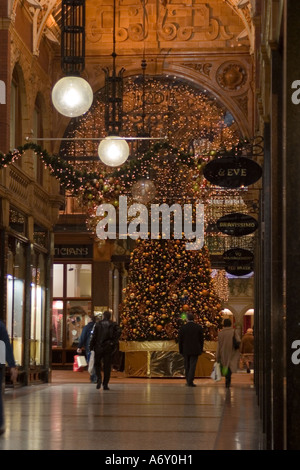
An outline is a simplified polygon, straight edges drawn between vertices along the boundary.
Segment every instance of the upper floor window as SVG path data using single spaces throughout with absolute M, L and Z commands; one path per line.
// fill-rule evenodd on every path
M 13 73 L 11 88 L 10 113 L 10 148 L 11 150 L 18 147 L 18 146 L 22 145 L 22 124 L 21 101 L 20 86 L 18 74 L 17 74 L 16 69 Z M 21 166 L 21 160 L 20 157 L 17 161 L 17 165 Z

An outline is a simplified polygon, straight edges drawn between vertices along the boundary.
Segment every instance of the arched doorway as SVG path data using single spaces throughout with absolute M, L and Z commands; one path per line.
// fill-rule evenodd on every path
M 254 310 L 255 309 L 251 308 L 244 313 L 243 318 L 243 334 L 245 334 L 248 328 L 254 329 Z

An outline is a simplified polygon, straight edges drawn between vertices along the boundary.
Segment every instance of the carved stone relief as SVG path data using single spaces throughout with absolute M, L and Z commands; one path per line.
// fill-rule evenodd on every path
M 237 62 L 226 62 L 221 65 L 217 71 L 216 76 L 217 82 L 219 86 L 223 89 L 227 91 L 235 91 L 239 90 L 243 88 L 247 81 L 247 73 L 243 65 Z
M 179 65 L 181 65 L 192 69 L 207 77 L 209 77 L 211 72 L 212 63 L 199 63 L 191 64 L 183 63 Z
M 211 57 L 209 62 L 196 61 L 192 62 L 188 58 L 186 62 L 181 61 L 176 64 L 174 60 L 168 64 L 168 70 L 172 70 L 175 75 L 177 70 L 184 74 L 184 68 L 188 69 L 192 71 L 193 78 L 197 80 L 197 76 L 199 73 L 199 81 L 206 87 L 218 95 L 220 100 L 223 101 L 239 123 L 246 123 L 244 117 L 246 117 L 250 127 L 251 125 L 251 115 L 252 103 L 251 98 L 252 94 L 251 89 L 251 61 L 243 59 L 238 62 L 233 55 L 225 60 L 221 57 Z M 244 126 L 241 132 L 247 135 L 249 131 Z
M 221 45 L 225 46 L 228 41 L 235 41 L 240 33 L 245 29 L 238 15 L 233 15 L 229 6 L 227 14 L 220 15 L 220 4 L 215 0 L 208 2 L 200 0 L 148 0 L 144 3 L 131 0 L 120 0 L 116 6 L 116 41 L 121 42 L 128 41 L 139 42 L 151 37 L 152 47 L 163 41 L 172 42 L 176 41 L 183 42 L 187 41 L 204 42 L 218 41 L 218 47 Z M 87 42 L 95 43 L 100 41 L 104 43 L 108 41 L 107 33 L 111 35 L 113 19 L 113 6 L 104 4 L 97 6 L 91 2 L 87 2 L 88 11 L 87 18 L 92 18 L 86 23 Z
M 236 103 L 238 104 L 239 108 L 243 111 L 244 115 L 248 117 L 248 94 L 247 92 L 243 94 L 235 97 L 233 98 Z

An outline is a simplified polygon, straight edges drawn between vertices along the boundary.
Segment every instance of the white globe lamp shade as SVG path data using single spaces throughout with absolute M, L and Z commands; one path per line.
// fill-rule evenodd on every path
M 58 81 L 53 88 L 52 93 L 52 102 L 57 111 L 63 115 L 69 117 L 77 117 L 87 112 L 91 106 L 93 101 L 93 92 L 91 87 L 87 81 L 80 77 L 74 76 L 66 76 Z
M 100 159 L 105 165 L 114 167 L 118 167 L 122 165 L 127 159 L 129 155 L 129 148 L 128 144 L 125 139 L 117 136 L 108 136 L 100 142 L 98 149 L 98 154 Z

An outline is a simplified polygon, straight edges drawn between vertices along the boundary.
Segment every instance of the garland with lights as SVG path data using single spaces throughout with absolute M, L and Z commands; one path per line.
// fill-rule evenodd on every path
M 32 142 L 28 142 L 17 148 L 4 154 L 0 152 L 0 169 L 4 168 L 13 163 L 27 151 L 32 150 L 40 157 L 53 176 L 60 180 L 61 184 L 64 189 L 72 191 L 75 196 L 83 191 L 83 198 L 90 200 L 92 190 L 96 190 L 102 194 L 104 200 L 111 199 L 116 195 L 113 193 L 115 184 L 118 184 L 118 180 L 121 179 L 123 188 L 128 188 L 130 182 L 145 170 L 149 172 L 151 163 L 160 150 L 165 150 L 173 154 L 178 156 L 183 164 L 194 165 L 195 161 L 187 154 L 179 150 L 172 147 L 166 143 L 157 143 L 147 152 L 140 158 L 125 163 L 122 167 L 117 169 L 110 173 L 109 170 L 102 165 L 100 171 L 91 172 L 87 170 L 78 170 L 71 164 L 67 160 L 55 155 L 51 155 L 44 149 L 40 146 Z
M 62 187 L 66 190 L 71 191 L 76 195 L 82 190 L 84 182 L 90 179 L 95 178 L 99 175 L 95 174 L 90 174 L 86 171 L 83 172 L 76 169 L 66 161 L 60 157 L 51 155 L 44 149 L 40 146 L 31 142 L 29 142 L 5 154 L 0 153 L 0 169 L 4 168 L 13 163 L 19 158 L 28 150 L 33 150 L 37 156 L 41 158 L 45 165 L 50 171 L 51 175 L 59 179 Z
M 210 151 L 208 155 L 203 155 L 195 158 L 189 153 L 174 147 L 166 142 L 155 143 L 151 148 L 134 160 L 129 160 L 121 167 L 113 170 L 98 162 L 96 171 L 91 171 L 87 168 L 80 169 L 76 168 L 65 159 L 55 155 L 51 155 L 39 145 L 29 142 L 5 154 L 0 153 L 0 169 L 6 167 L 17 160 L 28 150 L 34 151 L 37 156 L 41 158 L 45 165 L 49 170 L 52 176 L 59 180 L 62 188 L 78 198 L 88 216 L 87 223 L 90 230 L 94 231 L 97 223 L 96 210 L 99 204 L 110 201 L 117 209 L 119 195 L 125 194 L 131 197 L 132 185 L 141 178 L 157 180 L 157 176 L 162 174 L 160 165 L 166 165 L 171 155 L 172 165 L 176 165 L 180 175 L 187 181 L 188 172 L 190 180 L 186 186 L 190 185 L 189 196 L 202 201 L 208 195 L 207 190 L 210 186 L 209 182 L 203 178 L 203 169 L 209 160 L 226 154 L 227 155 L 239 156 L 247 144 L 247 140 L 242 140 L 230 149 L 221 148 L 220 152 Z M 161 177 L 160 185 L 162 188 L 175 187 L 177 183 L 170 173 L 164 181 Z M 160 200 L 164 200 L 164 195 L 158 193 Z M 183 191 L 180 196 L 184 196 Z
M 177 339 L 178 331 L 188 311 L 194 313 L 196 321 L 203 327 L 205 339 L 214 340 L 222 322 L 221 301 L 216 292 L 214 282 L 211 276 L 211 269 L 208 250 L 205 246 L 199 251 L 186 250 L 184 240 L 138 240 L 136 247 L 131 254 L 128 287 L 123 291 L 124 299 L 120 308 L 120 315 L 122 330 L 122 339 L 128 341 L 144 341 Z M 165 142 L 157 143 L 137 159 L 129 161 L 120 168 L 110 171 L 99 163 L 99 171 L 91 172 L 79 170 L 64 159 L 51 155 L 36 144 L 29 142 L 6 155 L 0 154 L 0 168 L 6 167 L 29 150 L 33 150 L 42 160 L 53 176 L 57 178 L 64 189 L 79 197 L 86 206 L 91 219 L 98 220 L 94 215 L 96 206 L 102 202 L 116 202 L 119 194 L 131 194 L 133 184 L 141 178 L 150 178 L 153 171 L 155 186 L 159 189 L 157 197 L 160 202 L 167 200 L 166 194 L 171 193 L 172 203 L 184 203 L 186 196 L 188 201 L 198 199 L 205 184 L 202 174 L 203 168 L 209 159 L 219 157 L 215 151 L 202 158 L 195 158 L 182 150 L 177 149 Z M 233 155 L 240 155 L 245 141 L 225 152 Z

